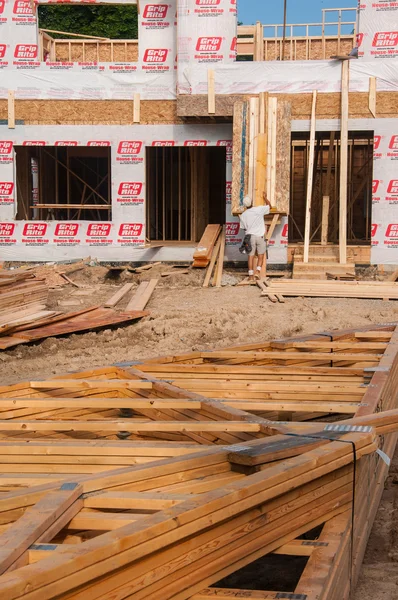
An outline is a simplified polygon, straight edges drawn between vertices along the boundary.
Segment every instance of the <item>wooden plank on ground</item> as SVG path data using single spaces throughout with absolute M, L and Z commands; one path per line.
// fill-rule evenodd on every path
M 104 303 L 104 307 L 111 308 L 115 306 L 119 303 L 124 296 L 128 293 L 133 286 L 135 284 L 131 283 L 127 283 L 114 294 Z
M 136 292 L 129 302 L 125 310 L 127 313 L 131 311 L 139 311 L 143 310 L 146 306 L 158 282 L 158 279 L 151 279 L 147 282 L 142 282 L 139 286 Z

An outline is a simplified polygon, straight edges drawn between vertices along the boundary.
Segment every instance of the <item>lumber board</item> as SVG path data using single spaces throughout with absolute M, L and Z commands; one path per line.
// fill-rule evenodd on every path
M 159 280 L 154 278 L 146 282 L 141 282 L 136 292 L 128 303 L 124 312 L 128 313 L 138 311 L 143 311 L 148 303 L 156 286 Z
M 219 236 L 213 250 L 209 264 L 206 273 L 203 285 L 203 287 L 209 287 L 210 281 L 213 271 L 215 265 L 219 255 L 221 244 L 221 236 Z
M 311 226 L 311 209 L 313 190 L 314 159 L 315 153 L 316 114 L 316 108 L 317 92 L 313 90 L 312 99 L 312 106 L 310 130 L 310 139 L 309 158 L 307 170 L 306 204 L 305 220 L 304 249 L 303 262 L 308 264 L 309 258 L 309 250 Z
M 234 104 L 233 111 L 233 139 L 232 162 L 232 195 L 231 210 L 232 214 L 239 214 L 243 209 L 243 199 L 246 193 L 247 183 L 245 167 L 248 159 L 249 136 L 248 127 L 248 101 L 239 101 Z
M 341 120 L 340 127 L 341 131 L 340 136 L 340 175 L 339 188 L 340 192 L 339 199 L 339 262 L 345 264 L 347 261 L 347 196 L 348 174 L 348 125 L 349 103 L 349 61 L 342 61 L 341 66 L 342 71 L 341 80 Z
M 127 283 L 114 294 L 104 303 L 104 307 L 108 308 L 112 308 L 117 305 L 130 290 L 133 286 L 135 284 L 131 283 Z
M 28 510 L 17 522 L 0 535 L 0 575 L 8 570 L 28 549 L 31 544 L 41 541 L 50 541 L 57 531 L 66 523 L 62 517 L 66 511 L 69 521 L 71 517 L 68 509 L 72 508 L 72 512 L 77 512 L 83 504 L 76 502 L 82 492 L 82 488 L 77 483 L 70 486 L 61 486 L 59 490 L 46 496 L 33 507 Z
M 220 247 L 216 269 L 215 278 L 216 276 L 215 283 L 215 287 L 221 287 L 224 261 L 225 246 L 226 240 L 226 226 L 224 225 L 221 232 L 220 239 Z
M 222 229 L 220 225 L 210 224 L 206 228 L 204 233 L 197 247 L 194 252 L 193 257 L 194 261 L 193 263 L 193 267 L 205 267 L 209 264 L 211 257 L 212 252 L 217 239 Z

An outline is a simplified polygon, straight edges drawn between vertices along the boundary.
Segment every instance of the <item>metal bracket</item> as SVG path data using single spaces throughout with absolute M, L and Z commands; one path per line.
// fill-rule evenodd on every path
M 60 489 L 63 491 L 70 490 L 74 490 L 79 484 L 75 482 L 71 482 L 69 483 L 65 483 L 61 485 Z
M 357 426 L 347 425 L 329 424 L 324 427 L 324 431 L 330 431 L 347 433 L 352 432 L 365 433 L 373 431 L 371 426 Z

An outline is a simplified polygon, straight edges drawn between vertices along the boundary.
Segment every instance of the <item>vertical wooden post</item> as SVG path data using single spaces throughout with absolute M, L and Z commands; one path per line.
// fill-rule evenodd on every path
M 322 200 L 322 214 L 321 237 L 321 245 L 326 245 L 328 236 L 329 215 L 330 201 L 330 187 L 331 173 L 333 160 L 334 146 L 335 133 L 333 130 L 330 134 L 328 160 L 326 178 L 325 193 Z
M 257 149 L 255 173 L 255 191 L 253 199 L 253 206 L 260 206 L 264 204 L 263 199 L 263 193 L 266 188 L 267 149 L 267 135 L 265 132 L 265 123 L 266 101 L 268 94 L 264 93 L 259 93 L 259 111 L 258 136 Z
M 277 119 L 277 97 L 273 97 L 269 98 L 267 118 L 267 147 L 268 145 L 267 154 L 267 195 L 272 207 L 275 207 L 275 192 L 276 170 L 276 141 Z
M 10 129 L 14 129 L 15 127 L 15 95 L 14 90 L 8 90 L 8 128 Z
M 348 170 L 348 122 L 349 100 L 349 61 L 345 59 L 342 63 L 341 103 L 341 128 L 340 151 L 340 186 L 339 221 L 339 255 L 340 263 L 345 264 L 347 261 L 347 192 Z
M 207 72 L 208 78 L 208 113 L 211 114 L 215 114 L 216 110 L 215 105 L 215 73 L 213 69 L 208 69 L 208 74 Z
M 376 81 L 376 77 L 370 77 L 369 80 L 369 110 L 374 118 L 375 116 L 376 118 L 376 89 L 377 85 Z
M 255 173 L 256 167 L 255 162 L 257 154 L 258 130 L 258 122 L 259 102 L 258 98 L 250 98 L 250 112 L 249 135 L 249 165 L 248 188 L 248 194 L 254 201 L 255 183 Z
M 254 40 L 255 40 L 254 49 L 254 60 L 257 61 L 262 61 L 263 59 L 263 48 L 264 44 L 263 37 L 263 29 L 260 21 L 256 22 Z
M 140 123 L 140 94 L 138 93 L 134 93 L 133 106 L 133 123 Z
M 308 264 L 309 256 L 310 228 L 311 222 L 311 206 L 312 198 L 313 178 L 313 174 L 315 143 L 316 119 L 316 106 L 317 92 L 313 90 L 312 105 L 311 120 L 310 139 L 309 160 L 307 172 L 308 172 L 307 181 L 306 206 L 305 224 L 304 243 L 304 255 L 303 262 Z

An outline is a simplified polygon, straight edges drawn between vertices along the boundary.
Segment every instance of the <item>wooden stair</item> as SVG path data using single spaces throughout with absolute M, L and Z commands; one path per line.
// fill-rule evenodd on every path
M 326 246 L 321 249 L 317 247 L 310 247 L 309 254 L 309 263 L 303 263 L 303 249 L 299 248 L 294 252 L 293 272 L 292 279 L 307 279 L 318 280 L 327 279 L 327 273 L 335 275 L 355 274 L 355 263 L 339 263 L 338 251 L 338 247 L 334 246 Z

